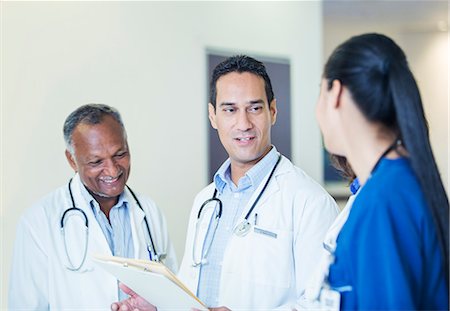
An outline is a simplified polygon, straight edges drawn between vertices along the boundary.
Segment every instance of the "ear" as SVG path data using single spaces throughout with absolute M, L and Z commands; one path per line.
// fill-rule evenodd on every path
M 276 122 L 277 112 L 277 105 L 276 107 L 277 102 L 275 98 L 274 98 L 269 105 L 269 107 L 271 118 L 271 123 L 273 126 Z
M 216 117 L 215 109 L 213 105 L 210 102 L 208 105 L 208 116 L 212 127 L 217 130 Z
M 343 88 L 342 84 L 339 80 L 335 79 L 336 80 L 333 80 L 331 89 L 330 89 L 328 95 L 329 93 L 328 100 L 329 104 L 331 104 L 331 107 L 335 108 L 339 108 L 341 103 L 341 97 Z
M 77 166 L 72 154 L 66 149 L 65 152 L 66 157 L 70 165 L 76 173 L 77 171 Z

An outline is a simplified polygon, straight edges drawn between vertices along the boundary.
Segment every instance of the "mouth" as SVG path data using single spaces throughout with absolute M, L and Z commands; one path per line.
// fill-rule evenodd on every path
M 123 173 L 123 171 L 121 171 L 117 174 L 118 175 L 114 177 L 112 176 L 108 176 L 100 177 L 99 180 L 103 183 L 108 184 L 106 185 L 111 185 L 115 183 L 122 177 Z
M 240 142 L 248 142 L 255 139 L 255 137 L 253 136 L 249 137 L 238 137 L 233 139 L 237 141 Z

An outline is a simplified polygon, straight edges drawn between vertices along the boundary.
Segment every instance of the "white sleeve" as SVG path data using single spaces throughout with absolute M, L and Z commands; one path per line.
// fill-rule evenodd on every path
M 49 310 L 48 280 L 48 257 L 39 236 L 30 225 L 28 218 L 22 217 L 17 228 L 16 239 L 14 246 L 12 261 L 11 272 L 9 277 L 8 310 Z M 33 221 L 39 221 L 39 219 L 33 219 Z
M 304 308 L 305 302 L 303 297 L 307 283 L 310 279 L 315 271 L 319 262 L 323 255 L 323 241 L 329 228 L 336 218 L 339 212 L 339 209 L 335 201 L 326 192 L 321 195 L 316 193 L 315 195 L 311 195 L 306 201 L 302 200 L 295 204 L 303 204 L 295 209 L 302 214 L 293 216 L 297 219 L 295 226 L 293 247 L 295 266 L 296 294 L 296 301 L 282 306 L 276 310 L 299 310 Z

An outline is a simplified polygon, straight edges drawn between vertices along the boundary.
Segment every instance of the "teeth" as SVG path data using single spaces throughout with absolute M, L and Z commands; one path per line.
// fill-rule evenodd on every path
M 248 141 L 252 138 L 248 137 L 245 137 L 247 138 L 238 138 L 238 140 L 243 141 Z
M 107 180 L 103 180 L 103 182 L 108 183 L 112 183 L 118 179 L 109 179 Z
M 108 179 L 104 178 L 106 179 L 101 179 L 101 181 L 106 183 L 110 184 L 116 181 L 118 179 L 116 178 L 106 178 Z
M 101 181 L 109 184 L 116 182 L 119 178 L 121 176 L 122 172 L 121 172 L 115 177 L 108 176 L 102 177 L 100 179 Z

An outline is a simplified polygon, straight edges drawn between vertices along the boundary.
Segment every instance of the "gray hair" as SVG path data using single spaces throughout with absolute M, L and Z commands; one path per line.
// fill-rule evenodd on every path
M 72 154 L 74 153 L 74 149 L 72 139 L 73 132 L 76 127 L 81 123 L 88 124 L 92 125 L 101 123 L 105 116 L 110 116 L 114 118 L 121 126 L 123 130 L 124 136 L 126 139 L 126 133 L 124 125 L 120 114 L 117 109 L 103 104 L 88 104 L 82 106 L 78 108 L 69 115 L 66 119 L 64 123 L 63 130 L 64 138 L 67 150 Z

